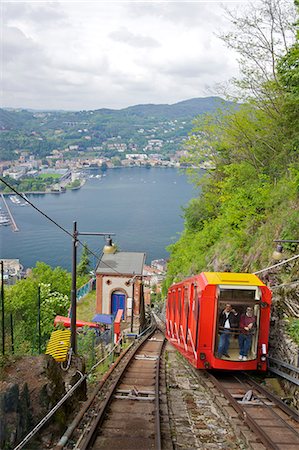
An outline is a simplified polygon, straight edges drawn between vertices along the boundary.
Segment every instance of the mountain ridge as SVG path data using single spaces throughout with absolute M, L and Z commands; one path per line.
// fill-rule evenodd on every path
M 39 114 L 56 115 L 60 115 L 64 117 L 69 116 L 86 115 L 112 115 L 117 116 L 128 115 L 135 115 L 143 117 L 150 117 L 160 119 L 186 118 L 209 112 L 213 112 L 219 108 L 234 106 L 234 102 L 225 101 L 220 97 L 212 96 L 210 97 L 200 97 L 183 100 L 172 104 L 163 103 L 159 104 L 152 103 L 138 104 L 123 108 L 118 109 L 106 108 L 102 108 L 90 110 L 78 110 L 76 111 L 40 109 L 36 110 L 29 108 L 0 108 L 0 126 L 4 127 L 8 125 L 6 122 L 12 121 L 14 115 L 26 114 L 22 121 L 29 120 Z

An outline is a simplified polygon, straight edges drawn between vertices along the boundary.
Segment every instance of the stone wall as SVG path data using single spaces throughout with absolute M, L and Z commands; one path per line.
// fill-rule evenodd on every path
M 290 318 L 295 318 L 299 319 L 299 282 L 295 282 L 284 286 L 273 288 L 273 300 L 271 316 L 271 320 L 269 350 L 269 356 L 285 362 L 297 368 L 299 367 L 299 347 L 291 338 L 287 330 Z M 293 405 L 299 410 L 299 390 L 298 386 L 288 381 L 281 379 L 281 383 L 285 391 L 289 397 L 293 397 Z M 297 372 L 287 369 L 279 368 L 283 371 L 295 378 L 299 380 L 299 375 Z
M 52 357 L 44 355 L 33 357 L 27 357 L 10 359 L 4 372 L 4 380 L 0 382 L 0 449 L 8 450 L 14 448 L 28 433 L 53 407 L 65 394 L 70 387 L 77 381 L 79 376 L 78 371 L 84 372 L 84 367 L 80 358 L 75 358 L 69 370 L 65 371 Z M 59 409 L 48 423 L 50 432 L 45 425 L 42 431 L 37 434 L 43 448 L 47 448 L 51 441 L 51 433 L 56 434 L 63 430 L 69 417 L 78 406 L 80 400 L 84 400 L 86 396 L 86 385 L 84 385 L 76 392 L 74 397 L 69 400 Z

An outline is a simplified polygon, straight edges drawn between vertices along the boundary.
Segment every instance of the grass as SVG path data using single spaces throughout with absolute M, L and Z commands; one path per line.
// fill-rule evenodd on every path
M 47 173 L 49 174 L 39 174 L 39 178 L 43 179 L 44 178 L 50 178 L 57 179 L 61 178 L 61 174 Z
M 299 319 L 293 318 L 289 321 L 288 331 L 291 337 L 298 346 L 299 344 Z
M 77 306 L 77 316 L 78 320 L 89 321 L 91 321 L 94 316 L 96 312 L 96 292 L 97 291 L 93 290 L 85 296 L 79 302 Z

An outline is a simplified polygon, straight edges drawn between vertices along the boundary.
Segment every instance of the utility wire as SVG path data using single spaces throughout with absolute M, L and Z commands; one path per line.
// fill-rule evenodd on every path
M 255 272 L 254 273 L 254 274 L 258 274 L 277 267 L 287 263 L 288 262 L 296 259 L 299 258 L 299 255 L 296 255 L 292 257 L 279 263 L 273 265 L 268 267 Z
M 0 180 L 15 193 L 19 196 L 26 202 L 30 204 L 33 208 L 45 217 L 51 222 L 67 234 L 71 237 L 73 238 L 73 237 L 72 233 L 71 233 L 60 225 L 46 214 L 34 205 L 30 200 L 26 198 L 20 193 L 12 186 L 1 177 L 0 176 Z
M 33 204 L 29 199 L 25 197 L 6 181 L 1 177 L 0 176 L 0 181 L 2 182 L 10 189 L 16 194 L 20 197 L 31 206 L 38 212 L 51 222 L 65 233 L 73 239 L 74 237 L 72 233 L 67 230 L 50 217 Z M 119 272 L 108 264 L 103 261 L 102 260 L 102 264 L 114 271 L 115 273 L 120 274 L 122 274 Z M 87 251 L 97 259 L 100 257 L 93 252 L 87 247 Z M 78 239 L 76 241 L 84 247 L 86 245 Z

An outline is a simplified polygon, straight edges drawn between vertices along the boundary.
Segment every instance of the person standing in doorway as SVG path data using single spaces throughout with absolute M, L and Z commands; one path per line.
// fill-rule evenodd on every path
M 220 358 L 223 356 L 230 358 L 230 356 L 228 353 L 230 342 L 230 337 L 232 333 L 232 329 L 236 327 L 237 312 L 233 309 L 231 304 L 226 304 L 225 308 L 221 312 L 219 318 L 219 325 L 220 337 L 219 341 L 217 357 Z
M 239 360 L 247 360 L 249 351 L 251 346 L 252 336 L 254 334 L 254 330 L 256 326 L 256 318 L 253 314 L 253 308 L 247 306 L 246 313 L 241 315 L 240 321 L 240 325 L 239 344 L 240 351 Z

